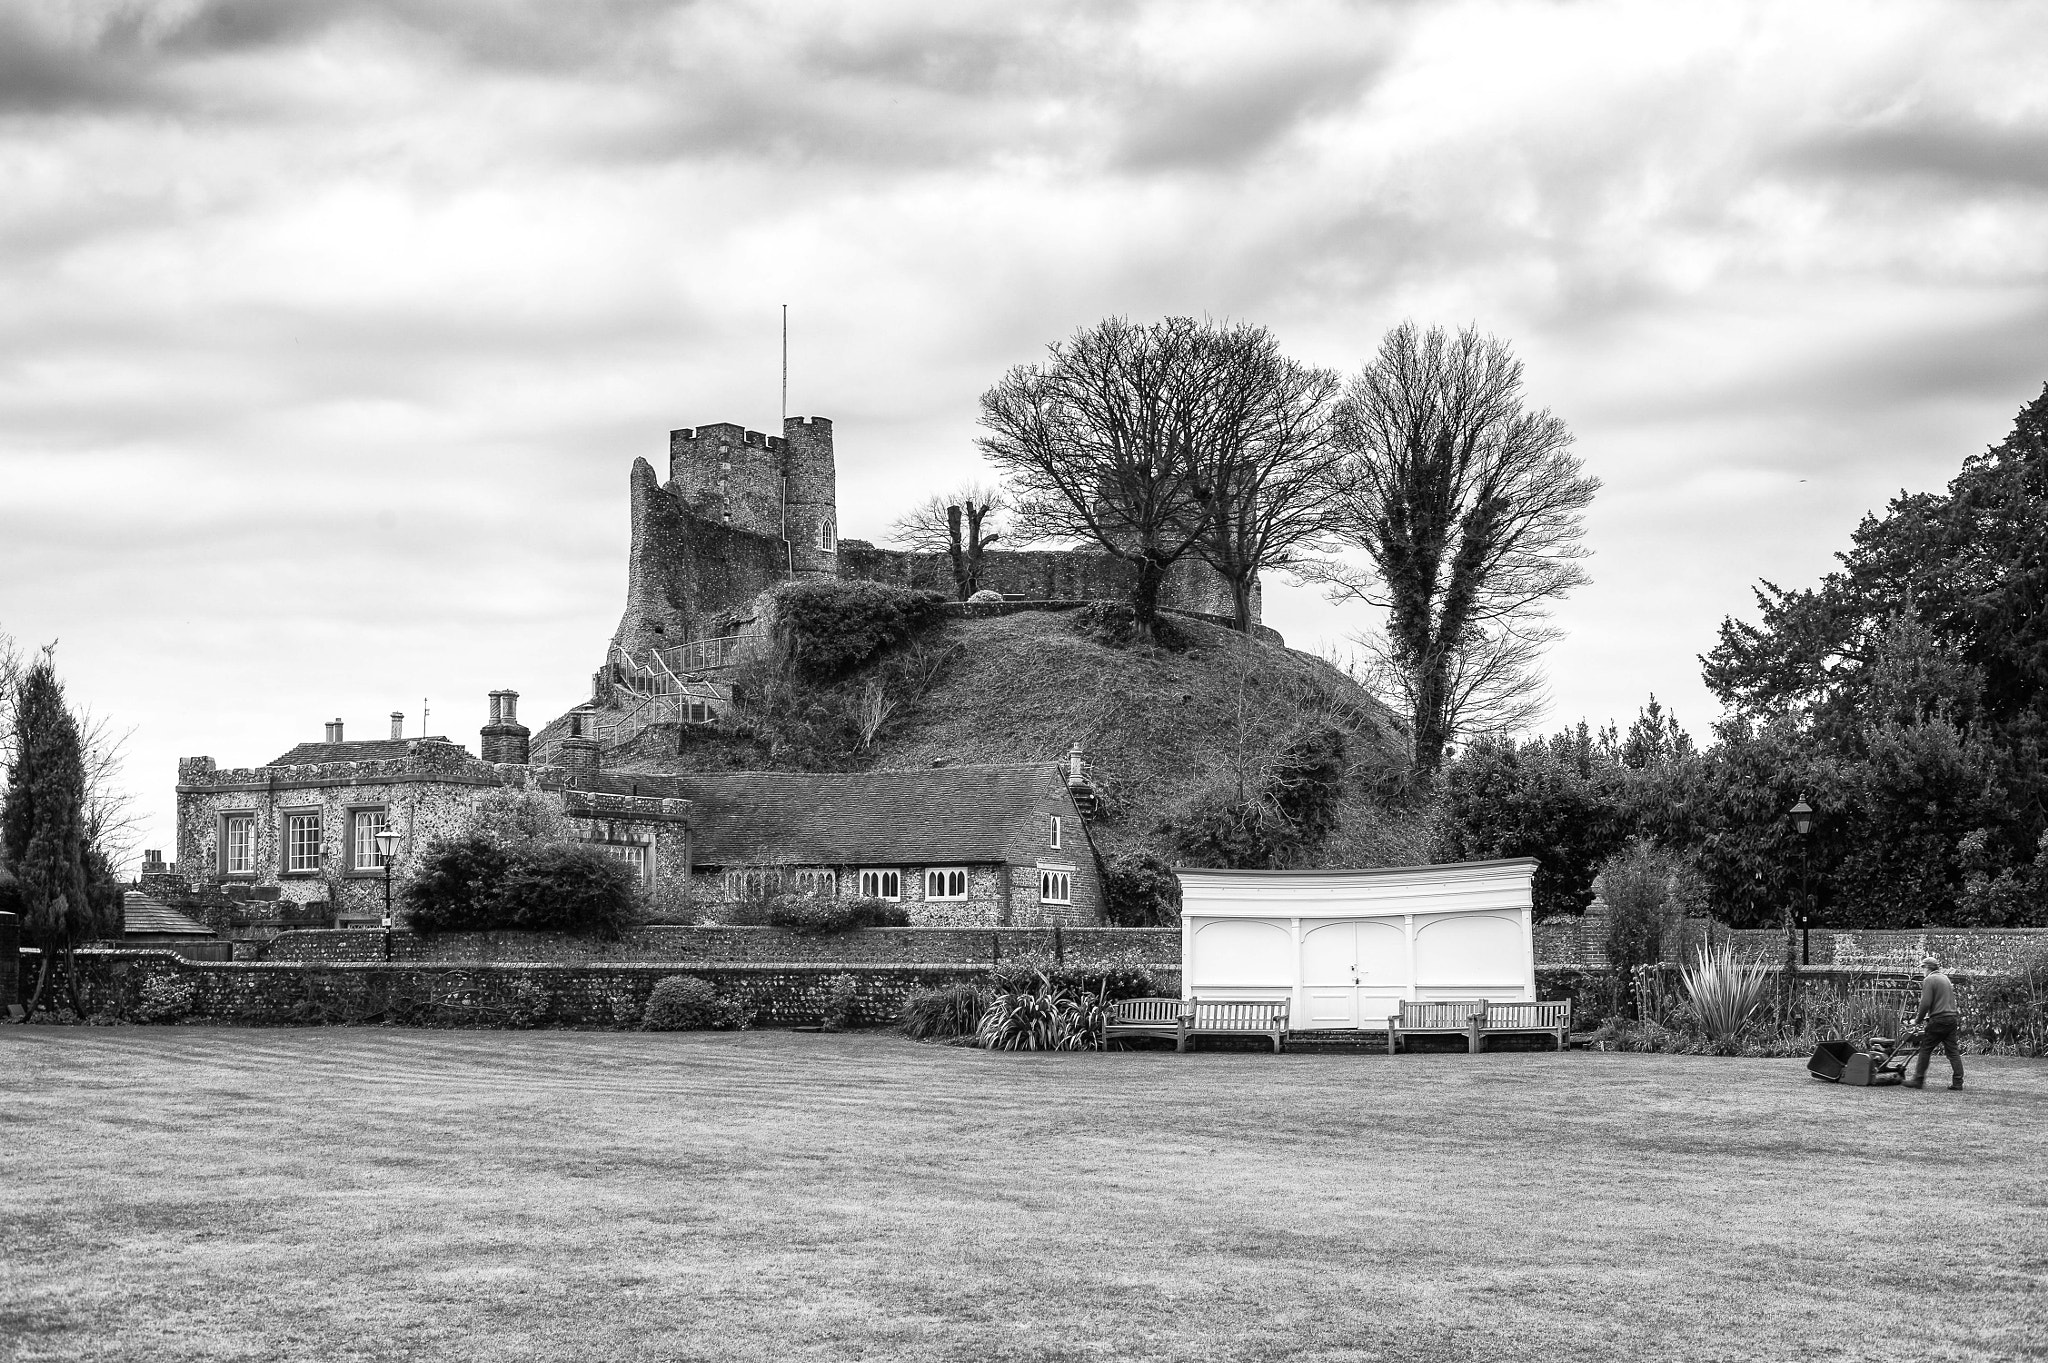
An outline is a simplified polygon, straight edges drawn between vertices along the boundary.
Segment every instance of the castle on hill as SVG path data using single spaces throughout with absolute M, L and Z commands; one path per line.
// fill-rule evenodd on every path
M 839 539 L 832 421 L 823 417 L 790 417 L 777 437 L 727 422 L 679 429 L 670 433 L 668 480 L 664 485 L 646 459 L 636 459 L 630 473 L 631 541 L 627 603 L 612 643 L 613 657 L 643 658 L 650 651 L 733 636 L 754 616 L 756 599 L 779 583 L 803 577 L 839 577 L 954 592 L 954 576 L 947 553 L 880 549 L 865 541 Z M 1067 601 L 1122 598 L 1131 587 L 1128 563 L 1096 548 L 1057 550 L 988 550 L 979 576 L 983 586 L 1016 600 Z M 1160 592 L 1162 609 L 1226 619 L 1232 614 L 1232 597 L 1226 580 L 1191 555 L 1171 570 Z

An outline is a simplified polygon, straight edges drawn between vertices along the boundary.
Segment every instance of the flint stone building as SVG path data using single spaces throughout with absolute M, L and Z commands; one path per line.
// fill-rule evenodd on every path
M 666 774 L 603 770 L 597 740 L 578 736 L 562 740 L 560 765 L 531 762 L 528 731 L 516 719 L 517 692 L 494 692 L 479 759 L 445 737 L 403 738 L 395 714 L 390 738 L 347 741 L 337 719 L 320 742 L 302 743 L 261 767 L 222 769 L 209 757 L 184 758 L 178 766 L 178 867 L 146 866 L 144 888 L 171 906 L 238 904 L 240 926 L 358 926 L 382 921 L 386 872 L 374 839 L 387 826 L 400 835 L 390 875 L 402 883 L 431 842 L 465 833 L 484 794 L 506 788 L 536 791 L 567 819 L 575 837 L 626 861 L 650 889 L 684 895 L 708 918 L 735 902 L 788 891 L 841 896 L 867 895 L 903 904 L 914 923 L 925 925 L 1087 925 L 1101 921 L 1101 891 L 1094 852 L 1081 813 L 1092 792 L 1078 752 L 1064 762 L 845 774 L 739 773 Z

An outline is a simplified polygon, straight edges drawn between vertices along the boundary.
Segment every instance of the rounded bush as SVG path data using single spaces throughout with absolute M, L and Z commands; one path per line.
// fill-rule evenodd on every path
M 644 1015 L 643 1026 L 646 1030 L 669 1031 L 736 1028 L 744 1024 L 743 1010 L 734 1002 L 720 998 L 714 985 L 709 981 L 693 976 L 670 976 L 658 981 L 651 993 Z

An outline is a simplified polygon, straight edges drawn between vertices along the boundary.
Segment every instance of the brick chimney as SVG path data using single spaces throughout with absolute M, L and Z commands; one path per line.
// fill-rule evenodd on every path
M 340 743 L 344 741 L 343 734 L 343 722 L 339 717 L 325 725 L 325 743 Z
M 402 740 L 405 716 L 403 712 L 390 712 L 390 739 L 395 740 Z
M 517 721 L 516 708 L 519 693 L 510 689 L 489 692 L 490 720 L 481 730 L 480 753 L 484 762 L 526 765 L 530 762 L 530 730 Z
M 570 731 L 558 744 L 557 762 L 572 778 L 595 775 L 601 767 L 601 747 L 590 718 L 584 712 L 572 711 L 569 717 Z

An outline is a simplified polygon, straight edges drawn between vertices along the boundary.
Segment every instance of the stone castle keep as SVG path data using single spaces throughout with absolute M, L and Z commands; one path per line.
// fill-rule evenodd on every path
M 946 553 L 878 549 L 867 541 L 838 539 L 833 426 L 824 417 L 791 417 L 777 437 L 725 422 L 671 431 L 667 484 L 645 459 L 636 459 L 630 473 L 631 541 L 627 605 L 612 642 L 614 652 L 640 658 L 651 650 L 733 635 L 753 616 L 756 597 L 780 582 L 806 576 L 864 579 L 953 593 L 953 572 Z M 1130 568 L 1115 556 L 1094 549 L 1034 550 L 988 550 L 980 577 L 985 587 L 1017 600 L 1117 599 L 1128 591 Z M 1212 569 L 1190 556 L 1174 568 L 1161 591 L 1163 608 L 1226 618 L 1232 609 L 1229 587 Z M 904 488 L 902 502 L 917 501 L 917 489 Z

